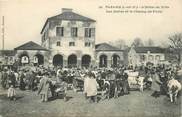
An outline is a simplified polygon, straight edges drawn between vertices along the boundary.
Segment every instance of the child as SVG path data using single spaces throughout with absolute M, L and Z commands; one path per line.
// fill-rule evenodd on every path
M 7 95 L 10 100 L 14 100 L 15 102 L 16 98 L 15 96 L 16 96 L 15 90 L 13 86 L 14 85 L 10 85 L 10 88 L 8 90 L 8 94 Z

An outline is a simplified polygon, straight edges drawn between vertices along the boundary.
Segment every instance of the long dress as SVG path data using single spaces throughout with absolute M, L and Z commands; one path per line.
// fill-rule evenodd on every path
M 48 99 L 49 83 L 50 82 L 49 79 L 47 77 L 43 77 L 40 82 L 40 86 L 38 91 L 38 95 L 39 94 L 43 96 L 43 101 L 47 101 Z
M 159 77 L 156 73 L 153 78 L 153 80 L 151 88 L 153 91 L 157 91 L 160 92 L 160 84 L 161 82 Z
M 98 85 L 96 79 L 91 79 L 91 78 L 87 81 L 90 83 L 87 84 L 87 88 L 86 89 L 87 95 L 88 97 L 92 96 L 96 96 L 97 94 L 97 89 Z

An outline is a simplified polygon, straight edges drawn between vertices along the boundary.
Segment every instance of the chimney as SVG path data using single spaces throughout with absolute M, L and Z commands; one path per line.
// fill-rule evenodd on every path
M 62 8 L 62 12 L 72 12 L 72 9 L 68 8 Z

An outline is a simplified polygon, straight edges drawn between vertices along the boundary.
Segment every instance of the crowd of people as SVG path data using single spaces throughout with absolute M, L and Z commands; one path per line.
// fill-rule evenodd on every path
M 174 67 L 163 65 L 159 65 L 157 66 L 142 66 L 138 67 L 128 66 L 123 66 L 112 68 L 81 68 L 83 69 L 77 68 L 67 68 L 55 67 L 33 66 L 27 66 L 19 67 L 18 69 L 14 69 L 10 67 L 2 67 L 0 74 L 0 81 L 2 89 L 8 89 L 8 96 L 11 100 L 15 100 L 16 94 L 15 90 L 19 88 L 21 90 L 26 90 L 37 91 L 41 96 L 42 103 L 48 101 L 48 96 L 49 90 L 54 98 L 60 90 L 65 92 L 65 96 L 69 85 L 73 89 L 80 87 L 83 91 L 87 100 L 88 98 L 90 102 L 98 102 L 97 97 L 100 90 L 103 99 L 107 98 L 108 99 L 112 97 L 116 97 L 129 94 L 131 88 L 128 83 L 128 74 L 124 71 L 129 70 L 138 71 L 140 76 L 145 77 L 145 81 L 148 89 L 154 90 L 153 96 L 157 97 L 161 94 L 167 94 L 167 81 L 171 78 L 177 79 L 177 73 L 181 68 L 178 66 L 172 66 Z M 82 81 L 79 85 L 79 80 Z

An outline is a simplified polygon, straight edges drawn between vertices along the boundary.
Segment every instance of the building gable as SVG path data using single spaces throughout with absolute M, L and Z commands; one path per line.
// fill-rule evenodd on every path
M 81 15 L 76 13 L 72 12 L 72 10 L 68 10 L 66 11 L 65 11 L 58 15 L 51 17 L 46 20 L 46 22 L 43 27 L 41 31 L 41 35 L 42 34 L 48 22 L 53 21 L 59 20 L 63 20 L 78 21 L 92 22 L 96 22 L 96 21 L 92 19 Z
M 15 50 L 43 50 L 47 51 L 47 49 L 32 41 L 30 41 L 22 45 L 15 48 Z

